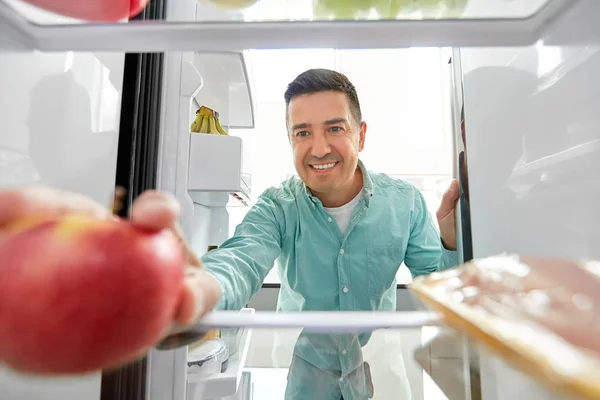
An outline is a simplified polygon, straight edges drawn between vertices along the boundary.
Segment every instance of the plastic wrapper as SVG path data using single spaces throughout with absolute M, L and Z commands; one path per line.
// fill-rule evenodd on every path
M 423 302 L 443 315 L 446 324 L 469 335 L 498 356 L 524 372 L 539 379 L 550 388 L 564 393 L 569 398 L 600 399 L 600 262 L 584 261 L 579 262 L 547 258 L 538 258 L 503 255 L 473 261 L 454 269 L 417 278 L 410 287 Z

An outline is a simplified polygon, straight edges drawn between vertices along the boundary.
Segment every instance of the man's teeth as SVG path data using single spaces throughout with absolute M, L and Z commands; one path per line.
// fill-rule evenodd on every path
M 321 169 L 321 170 L 330 168 L 334 167 L 337 163 L 338 162 L 332 162 L 332 163 L 316 165 L 312 165 L 313 168 L 317 169 Z

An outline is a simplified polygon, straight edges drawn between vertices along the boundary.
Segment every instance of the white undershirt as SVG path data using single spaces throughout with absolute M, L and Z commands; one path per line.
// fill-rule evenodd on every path
M 343 236 L 345 235 L 346 231 L 351 219 L 353 212 L 355 208 L 358 204 L 362 195 L 362 190 L 355 198 L 348 203 L 343 205 L 339 207 L 332 208 L 328 208 L 324 207 L 325 210 L 334 217 L 336 221 Z

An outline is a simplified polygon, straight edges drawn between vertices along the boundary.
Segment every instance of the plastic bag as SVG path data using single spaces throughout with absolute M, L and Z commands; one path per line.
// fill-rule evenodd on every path
M 473 261 L 454 269 L 417 278 L 410 286 L 420 299 L 433 309 L 442 313 L 448 325 L 473 337 L 491 351 L 526 373 L 539 379 L 546 385 L 562 392 L 571 397 L 590 399 L 600 399 L 600 263 L 588 261 L 577 262 L 565 260 L 502 255 Z

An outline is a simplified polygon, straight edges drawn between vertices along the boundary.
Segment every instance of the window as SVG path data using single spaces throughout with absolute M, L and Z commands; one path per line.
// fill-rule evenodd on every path
M 408 181 L 422 191 L 430 211 L 433 216 L 452 177 L 452 152 L 450 111 L 448 87 L 447 51 L 436 48 L 392 50 L 342 50 L 320 49 L 250 51 L 256 98 L 256 127 L 252 130 L 232 130 L 230 134 L 242 137 L 249 157 L 245 161 L 246 167 L 252 174 L 252 203 L 270 186 L 277 185 L 295 172 L 285 125 L 285 106 L 283 94 L 288 84 L 300 73 L 309 68 L 331 68 L 346 74 L 355 85 L 360 99 L 364 118 L 368 126 L 366 145 L 360 158 L 368 168 Z M 230 235 L 243 218 L 248 208 L 228 207 L 230 218 Z M 398 283 L 408 283 L 411 279 L 409 271 L 402 265 L 398 275 Z M 275 267 L 264 283 L 280 283 Z

